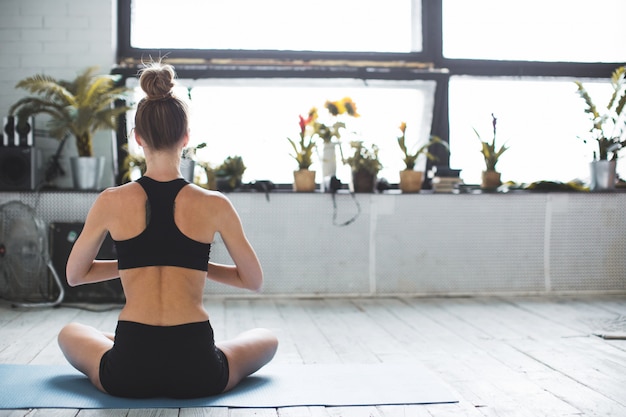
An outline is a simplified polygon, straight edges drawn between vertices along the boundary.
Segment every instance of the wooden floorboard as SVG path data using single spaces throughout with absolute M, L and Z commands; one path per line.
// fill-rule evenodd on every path
M 608 331 L 626 333 L 626 295 L 579 295 L 573 296 L 430 298 L 218 298 L 205 300 L 217 339 L 229 338 L 252 327 L 268 327 L 277 333 L 281 343 L 275 361 L 283 363 L 370 363 L 418 360 L 437 374 L 456 392 L 460 401 L 455 404 L 335 407 L 289 407 L 274 409 L 207 408 L 80 410 L 68 409 L 0 410 L 0 417 L 50 416 L 55 417 L 140 417 L 151 416 L 210 417 L 408 417 L 441 417 L 452 416 L 485 417 L 626 416 L 626 340 L 606 340 L 596 335 Z M 65 363 L 56 343 L 56 335 L 65 322 L 78 321 L 109 331 L 115 330 L 118 308 L 99 312 L 70 307 L 50 309 L 14 308 L 3 302 L 0 306 L 0 363 L 49 364 Z

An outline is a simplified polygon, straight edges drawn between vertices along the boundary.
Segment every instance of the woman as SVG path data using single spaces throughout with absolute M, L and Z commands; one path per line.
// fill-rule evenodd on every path
M 69 285 L 73 286 L 120 278 L 127 302 L 120 313 L 115 335 L 101 332 L 91 327 L 76 323 L 65 326 L 57 337 L 60 347 L 70 364 L 86 375 L 97 388 L 112 395 L 128 397 L 148 397 L 161 396 L 181 398 L 202 397 L 230 390 L 244 378 L 268 363 L 274 356 L 278 343 L 274 335 L 266 329 L 250 330 L 231 340 L 215 344 L 208 314 L 203 305 L 203 293 L 206 279 L 251 290 L 260 290 L 263 274 L 258 258 L 246 237 L 239 217 L 228 199 L 219 193 L 206 190 L 184 181 L 179 169 L 180 154 L 189 141 L 187 105 L 172 93 L 175 76 L 173 66 L 155 63 L 141 70 L 140 84 L 147 96 L 138 103 L 135 121 L 135 139 L 144 150 L 147 168 L 144 176 L 135 182 L 107 189 L 98 196 L 87 216 L 83 230 L 76 242 L 68 259 L 66 272 Z M 209 262 L 210 245 L 216 233 L 220 234 L 235 265 L 225 265 Z M 94 260 L 108 231 L 116 244 L 118 259 L 113 261 Z

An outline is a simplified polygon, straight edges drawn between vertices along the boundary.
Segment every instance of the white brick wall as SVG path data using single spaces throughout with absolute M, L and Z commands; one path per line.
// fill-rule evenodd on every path
M 100 66 L 102 72 L 107 73 L 115 62 L 116 16 L 116 0 L 0 0 L 0 116 L 5 117 L 11 105 L 27 93 L 23 90 L 14 89 L 17 82 L 25 77 L 39 73 L 43 73 L 62 79 L 71 79 L 84 68 L 95 65 Z M 111 158 L 112 152 L 108 133 L 99 132 L 96 147 L 96 153 Z M 39 137 L 36 145 L 44 151 L 45 158 L 56 149 L 57 141 Z M 113 183 L 112 167 L 107 166 L 102 186 L 107 186 Z M 59 186 L 72 186 L 69 176 L 56 181 Z M 76 149 L 72 146 L 67 146 L 65 154 L 69 157 Z M 44 128 L 45 120 L 36 120 L 37 128 Z

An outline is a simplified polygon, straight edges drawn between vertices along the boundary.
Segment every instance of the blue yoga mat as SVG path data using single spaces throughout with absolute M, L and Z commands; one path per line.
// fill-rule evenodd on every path
M 106 408 L 137 408 L 238 407 L 253 408 L 299 406 L 340 406 L 445 403 L 458 401 L 450 390 L 435 374 L 418 363 L 402 364 L 314 364 L 310 365 L 270 364 L 245 380 L 232 391 L 216 396 L 197 399 L 181 400 L 164 398 L 142 399 L 116 398 L 103 393 L 93 387 L 86 377 L 68 365 L 26 365 L 0 364 L 0 409 L 45 408 L 97 409 Z

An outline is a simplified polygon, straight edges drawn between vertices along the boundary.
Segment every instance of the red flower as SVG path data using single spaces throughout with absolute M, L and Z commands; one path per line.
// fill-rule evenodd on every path
M 301 131 L 302 132 L 300 132 L 302 136 L 304 135 L 307 124 L 308 125 L 312 122 L 313 118 L 314 115 L 310 114 L 309 113 L 309 117 L 306 119 L 301 115 L 299 115 L 299 124 Z

